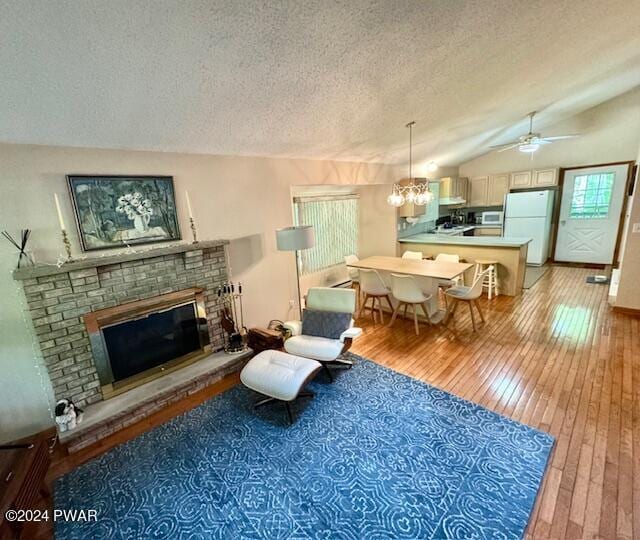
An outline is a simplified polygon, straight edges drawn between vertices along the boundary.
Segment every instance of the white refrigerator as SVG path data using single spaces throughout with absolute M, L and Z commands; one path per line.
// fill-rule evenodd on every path
M 533 240 L 528 244 L 527 265 L 543 265 L 548 258 L 553 208 L 554 192 L 550 190 L 511 193 L 506 196 L 506 202 L 504 218 L 503 237 L 529 237 Z

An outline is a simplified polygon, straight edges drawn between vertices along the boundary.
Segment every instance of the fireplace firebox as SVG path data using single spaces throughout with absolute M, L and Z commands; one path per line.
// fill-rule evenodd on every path
M 211 351 L 202 289 L 192 288 L 89 313 L 84 316 L 104 399 L 110 397 L 199 359 Z

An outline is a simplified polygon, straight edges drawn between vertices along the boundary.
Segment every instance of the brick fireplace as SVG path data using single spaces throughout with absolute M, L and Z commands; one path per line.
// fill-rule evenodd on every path
M 94 363 L 101 385 L 103 398 L 109 398 L 182 367 L 186 362 L 197 361 L 212 350 L 206 313 L 204 289 L 197 287 L 189 288 L 90 312 L 83 316 L 86 329 L 89 335 Z
M 95 340 L 100 334 L 100 326 L 119 321 L 119 313 L 128 312 L 145 314 L 152 311 L 161 312 L 171 299 L 177 306 L 193 300 L 197 315 L 199 331 L 208 335 L 201 342 L 200 353 L 214 352 L 223 348 L 223 331 L 220 324 L 217 288 L 227 280 L 227 267 L 225 255 L 225 241 L 207 241 L 196 244 L 182 244 L 151 249 L 141 252 L 89 258 L 60 266 L 42 265 L 14 270 L 14 279 L 22 282 L 29 311 L 56 399 L 70 398 L 81 407 L 98 410 L 100 402 L 114 393 L 105 391 L 103 361 Z M 134 404 L 127 402 L 127 414 L 131 417 Z M 149 403 L 141 403 L 149 409 Z

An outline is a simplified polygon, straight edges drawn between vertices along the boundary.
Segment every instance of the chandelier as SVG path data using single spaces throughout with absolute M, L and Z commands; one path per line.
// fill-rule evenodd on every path
M 428 181 L 423 183 L 414 183 L 412 175 L 412 129 L 415 124 L 415 120 L 405 125 L 409 130 L 409 183 L 405 185 L 397 184 L 393 184 L 392 192 L 387 198 L 387 203 L 392 206 L 397 207 L 401 207 L 407 202 L 420 206 L 430 203 L 434 198 L 433 193 L 428 190 Z

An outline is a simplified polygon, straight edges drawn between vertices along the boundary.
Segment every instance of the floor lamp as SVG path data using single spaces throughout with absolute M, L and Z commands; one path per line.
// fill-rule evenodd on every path
M 303 225 L 284 228 L 276 230 L 277 249 L 280 251 L 292 251 L 296 252 L 296 283 L 298 294 L 298 304 L 301 317 L 302 311 L 299 274 L 298 259 L 297 255 L 298 251 L 311 248 L 315 245 L 315 235 L 313 226 L 309 225 Z

